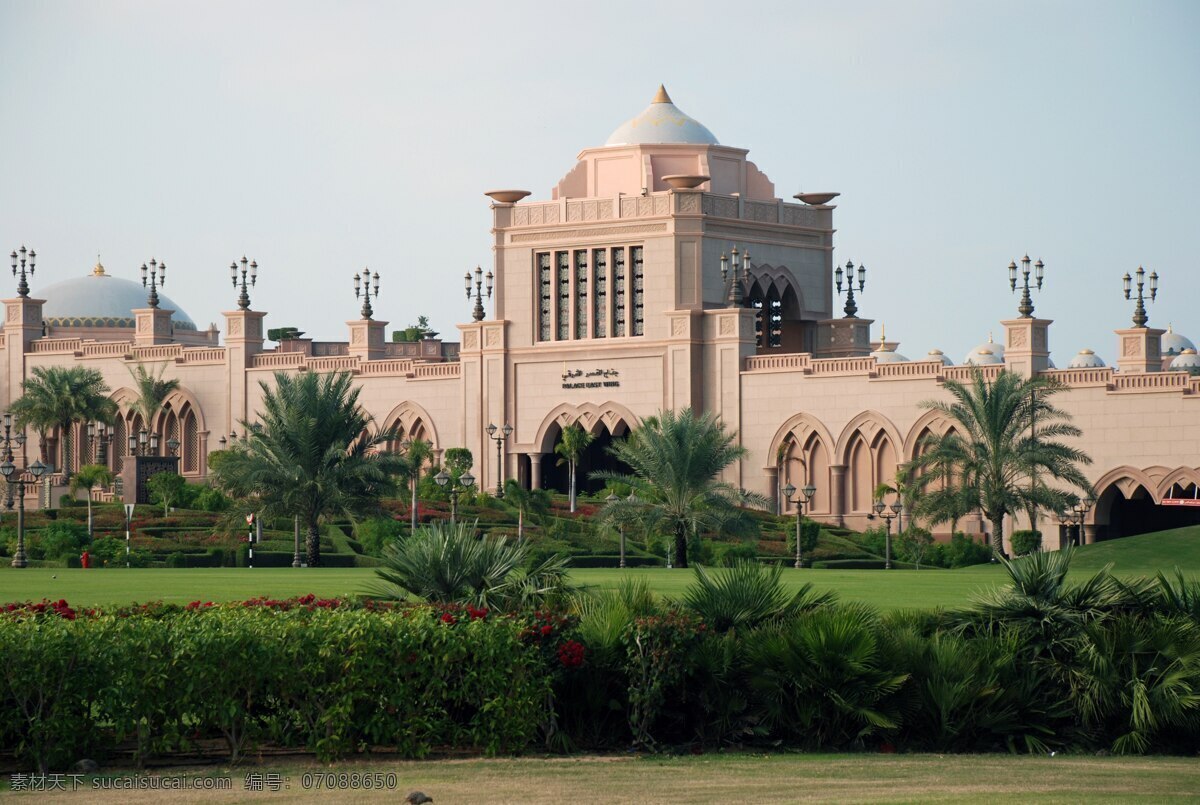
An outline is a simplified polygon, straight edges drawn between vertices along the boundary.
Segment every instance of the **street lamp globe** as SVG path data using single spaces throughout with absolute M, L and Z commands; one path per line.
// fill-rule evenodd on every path
M 814 485 L 809 484 L 804 487 L 802 491 L 804 495 L 806 502 L 812 499 L 815 495 L 816 489 Z
M 796 488 L 793 484 L 789 483 L 782 490 L 785 496 L 789 501 L 794 495 L 796 491 Z
M 441 487 L 445 487 L 450 480 L 450 477 L 443 468 L 434 478 L 435 482 Z
M 468 470 L 459 479 L 461 483 L 465 488 L 469 488 L 473 486 L 476 479 Z

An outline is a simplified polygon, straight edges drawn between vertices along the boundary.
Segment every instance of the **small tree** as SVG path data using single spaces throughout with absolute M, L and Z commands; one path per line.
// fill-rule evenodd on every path
M 473 464 L 473 454 L 468 448 L 458 447 L 446 449 L 444 456 L 445 468 L 452 478 L 457 479 L 467 472 Z
M 89 464 L 82 467 L 70 478 L 70 492 L 74 496 L 82 489 L 88 492 L 86 497 L 87 507 L 87 527 L 89 540 L 94 537 L 94 528 L 91 490 L 97 486 L 106 486 L 111 484 L 114 478 L 113 474 L 109 468 L 103 465 L 95 464 Z
M 527 514 L 544 515 L 550 508 L 550 496 L 546 490 L 538 489 L 526 489 L 515 479 L 509 478 L 504 485 L 505 496 L 499 502 L 507 508 L 518 512 L 518 540 L 523 539 L 524 522 Z
M 576 511 L 577 493 L 577 485 L 576 474 L 578 462 L 586 449 L 594 439 L 593 435 L 585 431 L 577 424 L 573 424 L 562 432 L 561 439 L 554 449 L 559 456 L 558 465 L 568 464 L 569 468 L 569 508 L 572 513 Z
M 934 541 L 932 533 L 926 529 L 910 525 L 906 530 L 899 535 L 900 545 L 906 556 L 914 562 L 917 570 L 919 570 L 922 562 Z
M 408 442 L 406 446 L 405 461 L 406 461 L 404 473 L 409 480 L 411 497 L 410 527 L 412 533 L 417 530 L 419 519 L 419 488 L 421 475 L 424 467 L 432 457 L 432 447 L 429 441 L 416 439 Z
M 164 509 L 164 516 L 168 516 L 170 507 L 174 503 L 179 501 L 186 487 L 186 481 L 180 474 L 169 472 L 160 472 L 150 477 L 146 482 L 147 488 L 153 496 L 163 503 Z

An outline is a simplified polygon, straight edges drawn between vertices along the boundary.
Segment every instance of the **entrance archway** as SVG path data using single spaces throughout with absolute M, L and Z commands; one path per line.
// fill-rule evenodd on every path
M 607 482 L 590 478 L 591 473 L 600 470 L 622 473 L 630 472 L 629 466 L 610 455 L 609 449 L 615 441 L 628 435 L 628 429 L 623 422 L 617 424 L 617 434 L 610 431 L 607 425 L 602 424 L 593 434 L 593 439 L 580 457 L 576 471 L 577 494 L 592 494 L 604 488 Z M 565 494 L 569 493 L 570 469 L 566 463 L 559 464 L 560 457 L 556 451 L 562 437 L 562 428 L 556 424 L 552 428 L 551 450 L 542 461 L 542 488 Z
M 1172 529 L 1200 525 L 1200 506 L 1165 505 L 1157 501 L 1148 489 L 1142 484 L 1133 485 L 1127 496 L 1117 483 L 1108 486 L 1097 499 L 1096 510 L 1099 539 L 1108 540 Z M 1194 499 L 1197 490 L 1191 485 L 1176 490 L 1171 499 Z

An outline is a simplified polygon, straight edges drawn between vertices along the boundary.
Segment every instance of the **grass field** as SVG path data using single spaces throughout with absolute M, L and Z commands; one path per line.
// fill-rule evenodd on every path
M 242 801 L 302 802 L 323 801 L 394 802 L 418 789 L 438 803 L 560 803 L 564 802 L 745 803 L 790 802 L 1032 802 L 1045 803 L 1163 801 L 1191 799 L 1200 785 L 1200 765 L 1190 758 L 1135 758 L 895 755 L 715 754 L 683 757 L 604 757 L 351 762 L 333 765 L 301 764 L 246 766 L 230 769 L 174 770 L 161 772 L 166 776 L 189 771 L 195 776 L 233 778 L 231 791 L 113 791 L 24 795 L 39 802 L 70 802 L 129 803 L 237 802 Z M 316 774 L 395 774 L 395 790 L 315 789 Z M 277 792 L 248 792 L 244 784 L 248 772 L 280 774 L 289 786 Z M 304 787 L 306 773 L 312 774 L 309 789 Z
M 285 597 L 310 593 L 325 597 L 366 593 L 376 579 L 372 569 L 212 568 L 127 570 L 123 569 L 89 570 L 58 568 L 30 568 L 19 570 L 0 568 L 0 602 L 59 597 L 82 606 L 122 604 L 155 600 L 184 603 L 195 600 L 238 600 L 256 596 Z M 884 609 L 950 607 L 961 604 L 977 591 L 1002 583 L 1005 577 L 1001 567 L 986 565 L 957 570 L 890 571 L 868 570 L 784 570 L 784 580 L 797 586 L 808 581 L 821 590 L 835 590 L 845 600 L 863 601 Z M 1189 576 L 1200 576 L 1200 527 L 1190 527 L 1088 546 L 1077 551 L 1072 576 L 1085 577 L 1111 563 L 1114 573 L 1125 576 L 1149 575 L 1178 566 Z M 581 584 L 598 588 L 617 586 L 623 578 L 643 578 L 660 594 L 677 597 L 692 582 L 692 572 L 659 568 L 579 569 L 572 576 Z

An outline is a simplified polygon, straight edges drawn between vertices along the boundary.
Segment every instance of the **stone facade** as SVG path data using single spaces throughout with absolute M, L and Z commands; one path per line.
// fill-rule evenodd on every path
M 196 345 L 196 333 L 177 338 L 162 311 L 130 310 L 138 331 L 91 329 L 86 336 L 46 337 L 39 299 L 8 299 L 1 343 L 0 402 L 7 405 L 36 366 L 79 364 L 101 371 L 123 411 L 107 461 L 119 467 L 126 439 L 144 427 L 180 442 L 180 470 L 194 480 L 207 475 L 207 456 L 245 429 L 277 371 L 351 371 L 362 388 L 361 402 L 381 426 L 398 425 L 406 438 L 428 438 L 437 454 L 455 445 L 471 448 L 481 489 L 510 476 L 537 487 L 546 473 L 561 429 L 576 423 L 593 432 L 621 436 L 657 410 L 686 407 L 716 412 L 748 450 L 748 458 L 729 470 L 727 480 L 778 502 L 778 488 L 789 482 L 818 489 L 809 511 L 820 520 L 866 528 L 873 488 L 916 454 L 925 433 L 942 433 L 951 425 L 918 404 L 945 397 L 945 379 L 969 379 L 972 367 L 945 365 L 941 359 L 885 362 L 870 355 L 869 319 L 836 318 L 832 248 L 834 207 L 828 203 L 791 203 L 773 197 L 774 185 L 738 150 L 708 142 L 618 144 L 585 150 L 547 201 L 494 201 L 494 318 L 460 325 L 460 344 L 385 344 L 383 322 L 351 321 L 346 343 L 295 341 L 264 349 L 264 313 L 246 310 L 225 313 L 225 344 Z M 1070 387 L 1059 402 L 1084 432 L 1080 445 L 1095 459 L 1088 472 L 1100 499 L 1085 519 L 1088 540 L 1129 532 L 1128 518 L 1172 500 L 1195 496 L 1200 479 L 1200 377 L 1164 369 L 1157 329 L 1118 330 L 1120 368 L 1051 369 L 1049 320 L 1016 319 L 1003 322 L 1004 359 L 981 370 L 1052 374 Z M 156 422 L 144 423 L 132 412 L 131 365 L 140 362 L 181 382 Z M 513 426 L 500 466 L 486 428 L 490 424 Z M 79 432 L 72 465 L 94 460 L 95 447 Z M 958 525 L 977 532 L 988 526 L 975 517 Z M 1200 507 L 1178 507 L 1183 522 Z M 1046 544 L 1057 547 L 1057 528 L 1051 528 Z

